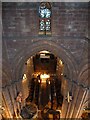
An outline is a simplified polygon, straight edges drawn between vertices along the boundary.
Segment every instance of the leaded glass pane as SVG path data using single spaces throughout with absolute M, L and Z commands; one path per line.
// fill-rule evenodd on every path
M 46 23 L 46 31 L 50 31 L 50 20 L 47 20 Z
M 44 20 L 41 20 L 40 23 L 40 30 L 43 31 L 45 30 L 45 24 Z
M 40 17 L 43 18 L 47 18 L 51 17 L 51 11 L 50 10 L 46 8 L 47 9 L 45 9 L 40 10 L 39 14 L 40 12 Z
M 41 4 L 40 2 L 39 11 L 39 18 L 40 16 L 39 25 L 39 29 L 42 34 L 43 31 L 43 34 L 46 34 L 50 32 L 51 30 L 51 6 L 49 2 L 42 2 Z
M 46 18 L 52 17 L 51 16 L 51 11 L 49 9 L 45 9 L 46 14 L 45 12 Z
M 51 14 L 50 5 L 49 5 L 46 3 L 42 3 L 39 8 L 39 14 L 41 18 L 47 18 L 51 17 Z
M 40 10 L 40 17 L 43 18 L 45 17 L 45 9 L 41 9 L 43 10 Z

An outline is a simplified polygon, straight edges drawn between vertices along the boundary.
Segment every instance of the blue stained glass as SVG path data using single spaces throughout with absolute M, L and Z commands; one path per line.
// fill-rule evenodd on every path
M 40 10 L 40 17 L 43 18 L 45 17 L 45 10 L 43 9 L 44 10 Z
M 51 10 L 46 7 L 48 6 L 44 6 L 47 4 L 43 4 L 43 6 L 40 6 L 39 9 L 39 14 L 41 18 L 47 18 L 51 17 Z
M 47 9 L 43 9 L 41 10 L 40 8 L 39 14 L 40 12 L 40 17 L 43 18 L 47 17 L 46 18 L 52 17 L 51 16 L 51 11 L 50 10 L 46 8 Z
M 51 17 L 51 11 L 49 9 L 45 9 L 45 13 L 46 17 L 47 18 Z
M 46 31 L 46 32 L 51 31 L 51 18 L 50 20 L 51 16 L 51 7 L 49 3 L 46 3 L 44 2 L 40 4 L 39 9 L 39 14 L 40 18 L 39 25 L 39 30 L 42 31 Z M 45 33 L 45 34 L 46 34 L 47 33 Z

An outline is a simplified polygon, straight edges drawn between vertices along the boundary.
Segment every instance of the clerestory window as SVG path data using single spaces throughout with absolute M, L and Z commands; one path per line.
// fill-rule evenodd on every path
M 48 2 L 41 2 L 39 8 L 39 34 L 44 35 L 50 35 L 51 33 L 51 4 Z

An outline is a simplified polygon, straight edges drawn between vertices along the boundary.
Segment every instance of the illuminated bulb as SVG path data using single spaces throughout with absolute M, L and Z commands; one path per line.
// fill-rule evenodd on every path
M 44 50 L 39 53 L 49 53 L 49 51 Z
M 26 74 L 24 74 L 23 77 L 23 79 L 26 79 Z
M 24 82 L 28 79 L 27 78 L 25 73 L 23 76 L 23 78 L 22 82 Z
M 62 66 L 63 63 L 60 59 L 60 63 Z
M 45 74 L 41 74 L 40 77 L 42 79 L 44 79 L 47 78 L 45 79 L 50 78 L 50 75 Z
M 63 73 L 60 74 L 63 75 Z
M 49 83 L 50 85 L 50 80 Z
M 40 80 L 37 81 L 40 83 Z

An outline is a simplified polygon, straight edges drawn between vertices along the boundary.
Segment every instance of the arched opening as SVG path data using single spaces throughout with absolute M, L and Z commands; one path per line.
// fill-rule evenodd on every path
M 14 63 L 15 65 L 15 67 L 13 71 L 13 79 L 18 79 L 21 85 L 23 76 L 25 73 L 26 66 L 28 59 L 29 61 L 30 59 L 32 64 L 33 59 L 34 56 L 42 51 L 47 51 L 52 54 L 56 57 L 57 57 L 58 65 L 60 65 L 59 62 L 61 59 L 64 64 L 63 76 L 66 75 L 66 79 L 65 77 L 63 81 L 62 79 L 61 90 L 61 92 L 64 97 L 65 98 L 66 98 L 67 94 L 67 92 L 71 90 L 71 84 L 72 86 L 71 82 L 68 81 L 74 79 L 76 79 L 77 75 L 77 66 L 74 60 L 72 55 L 65 49 L 61 46 L 60 46 L 56 43 L 50 41 L 42 40 L 41 41 L 35 44 L 35 43 L 31 46 L 25 48 L 21 51 L 19 53 L 15 58 L 13 65 Z M 29 83 L 26 79 L 24 82 L 23 80 L 23 86 L 20 91 L 23 91 L 24 93 L 24 98 L 23 96 L 24 101 L 28 96 L 29 94 L 29 90 L 28 87 Z M 65 115 L 66 109 L 65 104 L 67 104 L 65 99 L 64 100 L 62 105 L 62 109 L 61 113 L 62 111 L 61 117 Z M 31 67 L 30 71 L 31 70 L 29 78 L 32 78 L 33 71 L 32 66 L 33 68 L 33 63 L 32 65 L 31 63 Z M 58 75 L 60 73 L 58 69 Z M 19 85 L 18 90 L 20 87 Z M 57 68 L 59 69 L 60 67 Z M 71 70 L 72 68 L 72 72 Z M 59 78 L 59 75 L 58 76 Z M 69 80 L 68 79 L 69 77 Z
M 30 57 L 25 63 L 24 72 L 22 79 L 23 90 L 25 99 L 25 104 L 30 103 L 31 105 L 31 103 L 35 104 L 42 115 L 41 115 L 37 117 L 43 116 L 47 114 L 47 117 L 49 117 L 49 112 L 45 112 L 44 114 L 44 110 L 50 110 L 54 111 L 52 113 L 56 111 L 59 111 L 57 116 L 60 117 L 60 114 L 63 101 L 63 95 L 61 91 L 61 86 L 63 78 L 63 74 L 64 64 L 62 60 L 50 52 L 45 50 L 43 50 Z M 23 113 L 22 111 L 21 114 L 24 117 L 22 118 L 26 118 Z M 56 113 L 57 115 L 57 112 Z
M 27 60 L 28 59 L 39 52 L 45 50 L 50 52 L 56 56 L 60 59 L 61 58 L 64 63 L 65 67 L 64 72 L 67 76 L 69 79 L 73 79 L 77 80 L 77 65 L 71 53 L 70 53 L 64 48 L 56 43 L 49 41 L 48 42 L 45 38 L 45 40 L 41 40 L 37 43 L 33 43 L 35 44 L 29 46 L 28 48 L 28 46 L 25 48 L 24 48 L 20 51 L 19 52 L 15 57 L 13 64 L 14 66 L 15 64 L 13 71 L 13 79 L 21 79 L 23 74 L 23 69 L 24 65 Z M 72 68 L 72 72 L 71 70 Z
M 12 97 L 16 104 L 13 103 L 11 108 L 9 104 L 10 112 L 12 115 L 13 118 L 13 114 L 15 118 L 14 111 L 15 111 L 17 118 L 19 113 L 19 116 L 20 114 L 21 109 L 27 102 L 26 103 L 26 98 L 28 98 L 29 94 L 29 90 L 31 82 L 33 77 L 35 77 L 36 80 L 37 78 L 36 74 L 34 70 L 33 62 L 33 58 L 38 54 L 41 54 L 41 57 L 46 57 L 46 59 L 48 59 L 49 56 L 44 54 L 46 53 L 45 52 L 49 53 L 52 56 L 54 56 L 55 60 L 56 60 L 56 67 L 54 66 L 55 69 L 51 69 L 54 75 L 56 81 L 56 79 L 57 79 L 61 81 L 61 87 L 60 85 L 58 86 L 62 88 L 61 89 L 59 88 L 64 99 L 63 100 L 63 105 L 61 102 L 61 107 L 58 109 L 61 116 L 57 116 L 61 118 L 65 117 L 68 107 L 67 108 L 68 103 L 66 97 L 67 99 L 67 92 L 68 94 L 70 90 L 71 91 L 72 82 L 70 82 L 68 81 L 73 79 L 72 78 L 76 80 L 77 76 L 77 65 L 71 53 L 68 51 L 63 47 L 56 42 L 56 43 L 52 41 L 46 40 L 46 38 L 42 38 L 44 39 L 40 39 L 38 42 L 30 44 L 25 47 L 19 51 L 18 52 L 14 57 L 12 71 L 11 71 L 12 73 L 13 87 L 11 83 L 10 84 L 10 91 L 9 89 L 8 94 L 9 94 L 9 90 L 12 94 L 12 90 L 13 88 L 13 93 L 12 95 L 10 94 L 9 96 L 12 96 Z M 40 110 L 49 104 L 51 107 L 51 103 L 49 101 L 49 97 L 47 97 L 47 102 L 40 101 L 39 107 L 38 110 Z M 27 62 L 31 62 L 30 63 L 29 69 L 28 68 L 29 74 L 26 76 L 27 66 Z M 65 69 L 61 71 L 61 70 L 60 63 L 64 62 L 63 67 Z M 44 95 L 43 99 L 45 99 L 45 96 L 49 96 L 51 94 L 45 93 L 48 95 Z M 63 79 L 59 78 L 62 77 L 63 78 L 64 76 L 65 75 L 68 77 L 64 79 Z M 50 86 L 50 80 L 46 85 L 46 79 L 45 82 L 45 87 L 48 83 Z M 15 110 L 12 111 L 12 106 L 14 106 Z M 51 63 L 46 60 L 46 64 Z M 5 92 L 8 90 L 6 89 L 8 85 L 6 85 Z M 44 73 L 42 74 L 48 74 L 48 71 Z M 18 102 L 20 102 L 20 105 L 17 106 Z M 34 39 L 31 41 L 35 41 L 38 39 Z M 24 77 L 28 77 L 28 80 L 24 79 L 26 78 Z M 56 100 L 57 102 L 57 99 L 58 98 L 54 97 Z M 30 102 L 36 104 L 37 107 L 37 104 L 34 102 Z M 16 99 L 16 98 L 20 98 L 21 99 Z M 24 102 L 25 104 L 23 104 L 23 100 Z M 69 80 L 66 79 L 70 78 L 69 79 Z M 43 83 L 42 87 L 44 85 Z M 20 94 L 16 94 L 19 93 L 21 93 Z M 44 105 L 43 106 L 43 107 L 40 106 Z M 61 74 L 60 71 L 62 72 Z M 14 99 L 15 96 L 15 101 Z M 49 69 L 45 69 L 47 70 Z M 35 74 L 33 74 L 34 72 Z M 56 95 L 55 93 L 54 95 Z M 39 80 L 38 81 L 39 83 Z M 22 93 L 22 96 L 21 94 Z M 4 95 L 5 97 L 5 94 Z M 69 97 L 69 94 L 68 95 Z M 53 109 L 53 106 L 52 107 Z M 18 111 L 19 109 L 19 112 Z

